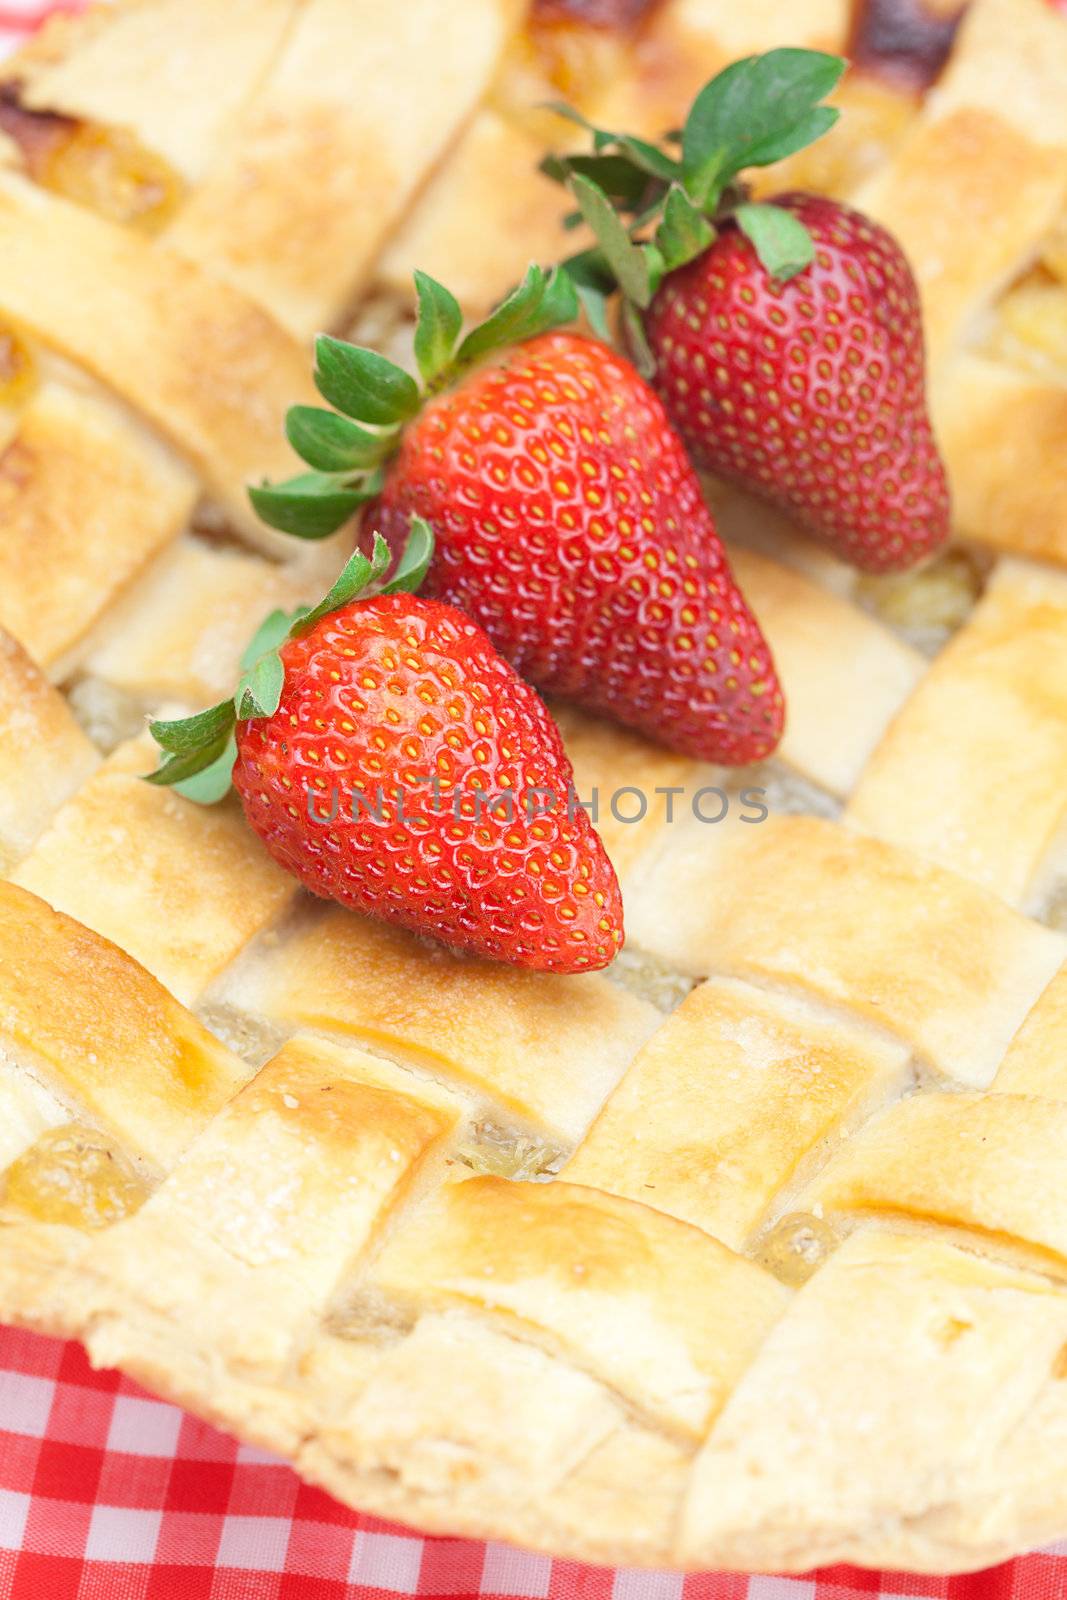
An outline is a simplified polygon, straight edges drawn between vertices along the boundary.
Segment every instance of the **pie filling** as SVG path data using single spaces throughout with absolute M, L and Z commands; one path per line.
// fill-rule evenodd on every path
M 20 100 L 17 83 L 7 83 L 0 91 L 0 131 L 15 143 L 31 179 L 76 204 L 85 206 L 108 220 L 152 234 L 162 229 L 181 203 L 184 186 L 181 179 L 160 156 L 144 148 L 133 134 L 122 128 L 109 128 L 79 119 L 28 109 Z

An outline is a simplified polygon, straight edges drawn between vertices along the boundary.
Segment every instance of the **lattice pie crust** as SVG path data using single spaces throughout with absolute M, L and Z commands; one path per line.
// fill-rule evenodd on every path
M 862 582 L 743 498 L 710 485 L 739 575 L 777 655 L 792 715 L 779 762 L 760 774 L 718 774 L 561 711 L 581 789 L 765 785 L 771 817 L 711 826 L 654 804 L 639 824 L 600 817 L 626 892 L 629 946 L 614 975 L 558 979 L 465 961 L 297 894 L 229 806 L 205 810 L 145 784 L 144 711 L 205 703 L 228 687 L 237 653 L 262 612 L 320 590 L 338 548 L 296 557 L 249 514 L 244 480 L 287 471 L 281 414 L 310 393 L 308 336 L 322 326 L 387 338 L 405 318 L 410 269 L 421 263 L 481 311 L 531 257 L 558 254 L 560 199 L 531 170 L 551 124 L 525 107 L 563 88 L 606 125 L 671 126 L 694 88 L 728 58 L 784 42 L 842 49 L 851 23 L 843 0 L 664 0 L 640 34 L 528 24 L 506 0 L 142 0 L 55 27 L 10 67 L 0 101 L 0 998 L 0 1312 L 11 1321 L 84 1339 L 91 1354 L 283 1456 L 347 1501 L 433 1529 L 507 1537 L 554 1552 L 614 1562 L 797 1569 L 837 1559 L 938 1570 L 978 1567 L 1067 1528 L 1067 366 L 1067 17 L 1043 0 L 975 0 L 935 92 L 923 97 L 858 69 L 841 93 L 849 113 L 826 145 L 766 176 L 848 192 L 898 232 L 925 296 L 936 420 L 953 476 L 961 546 L 916 578 Z

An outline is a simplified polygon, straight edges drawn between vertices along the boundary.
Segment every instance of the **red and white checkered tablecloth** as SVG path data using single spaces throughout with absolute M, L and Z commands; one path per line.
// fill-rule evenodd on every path
M 777 1600 L 920 1600 L 1067 1600 L 1067 1546 L 964 1578 L 927 1578 L 834 1567 L 803 1579 L 725 1574 L 688 1575 L 595 1568 L 478 1541 L 423 1537 L 373 1517 L 349 1512 L 323 1493 L 304 1485 L 288 1467 L 151 1397 L 115 1372 L 91 1370 L 79 1346 L 0 1328 L 0 1600 L 371 1600 L 397 1600 L 398 1596 L 487 1597 L 498 1600 Z
M 927 1578 L 834 1567 L 804 1579 L 603 1569 L 517 1551 L 500 1543 L 420 1537 L 412 1531 L 348 1511 L 323 1493 L 304 1485 L 288 1467 L 155 1399 L 113 1371 L 93 1372 L 79 1346 L 0 1328 L 0 1600 L 371 1600 L 396 1600 L 397 1596 L 490 1597 L 494 1600 L 790 1600 L 920 1600 L 1067 1600 L 1067 1546 L 964 1578 Z
M 12 49 L 47 17 L 58 11 L 81 9 L 86 0 L 0 0 L 0 57 Z
M 826 1600 L 1067 1600 L 1067 1543 L 979 1574 L 954 1578 L 931 1578 L 837 1567 L 799 1579 L 724 1573 L 693 1575 L 589 1567 L 479 1541 L 425 1537 L 370 1516 L 350 1512 L 322 1492 L 308 1487 L 283 1463 L 232 1440 L 111 1371 L 93 1372 L 80 1348 L 0 1326 L 0 1600 L 371 1600 L 413 1595 L 467 1600 Z M 54 10 L 78 8 L 78 0 L 62 6 L 34 0 L 0 0 L 0 55 Z

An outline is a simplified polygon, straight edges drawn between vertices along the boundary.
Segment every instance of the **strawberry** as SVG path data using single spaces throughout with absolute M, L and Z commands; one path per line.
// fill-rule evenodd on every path
M 274 859 L 313 892 L 461 949 L 516 965 L 566 974 L 607 966 L 622 943 L 622 908 L 616 877 L 585 810 L 575 800 L 571 766 L 547 707 L 495 650 L 484 630 L 451 606 L 410 593 L 426 570 L 433 539 L 418 522 L 391 584 L 379 584 L 392 559 L 384 540 L 376 538 L 370 559 L 357 551 L 322 604 L 309 612 L 273 614 L 259 631 L 235 697 L 182 722 L 154 722 L 153 733 L 168 757 L 151 779 L 207 800 L 219 798 L 231 780 L 250 824 Z
M 774 200 L 805 226 L 815 245 L 815 260 L 788 283 L 769 276 L 749 239 L 734 222 L 723 225 L 710 249 L 664 279 L 644 317 L 645 332 L 656 363 L 656 385 L 676 426 L 698 462 L 777 503 L 842 557 L 867 572 L 886 572 L 910 566 L 945 542 L 950 528 L 947 482 L 925 407 L 923 342 L 918 294 L 908 263 L 893 237 L 861 214 L 831 200 L 797 193 Z
M 736 586 L 694 473 L 658 399 L 630 364 L 596 341 L 557 331 L 520 346 L 430 403 L 407 432 L 385 479 L 378 520 L 387 539 L 416 513 L 439 527 L 438 558 L 429 572 L 428 590 L 475 616 L 516 669 L 545 691 L 580 703 L 699 758 L 741 765 L 767 756 L 781 733 L 782 702 L 768 648 Z
M 781 50 L 734 64 L 705 86 L 692 105 L 677 153 L 595 129 L 593 156 L 548 159 L 544 170 L 569 185 L 599 244 L 566 263 L 594 316 L 602 316 L 605 295 L 621 287 L 625 328 L 636 360 L 649 375 L 695 460 L 780 506 L 844 559 L 868 572 L 908 568 L 944 543 L 950 531 L 949 489 L 926 410 L 921 310 L 914 278 L 901 248 L 888 232 L 847 205 L 812 195 L 788 194 L 754 205 L 736 176 L 742 167 L 767 164 L 802 147 L 831 125 L 837 113 L 817 103 L 836 82 L 844 63 L 816 52 Z
M 428 392 L 421 396 L 412 378 L 371 353 L 326 338 L 319 340 L 317 380 L 325 396 L 358 421 L 302 407 L 289 414 L 289 437 L 320 472 L 251 493 L 266 520 L 306 536 L 346 515 L 369 494 L 371 522 L 395 547 L 415 514 L 433 523 L 437 544 L 424 592 L 461 608 L 481 626 L 514 667 L 539 688 L 601 712 L 696 758 L 741 765 L 767 756 L 781 737 L 782 699 L 768 647 L 735 584 L 691 465 L 660 401 L 628 361 L 597 340 L 545 327 L 576 315 L 578 300 L 563 275 L 546 280 L 533 268 L 522 287 L 452 355 L 461 315 L 448 291 L 419 274 L 420 316 L 415 342 Z M 369 478 L 365 460 L 346 473 L 335 445 L 371 424 L 392 426 Z M 523 296 L 542 311 L 524 317 Z M 436 331 L 436 349 L 428 356 L 429 328 Z

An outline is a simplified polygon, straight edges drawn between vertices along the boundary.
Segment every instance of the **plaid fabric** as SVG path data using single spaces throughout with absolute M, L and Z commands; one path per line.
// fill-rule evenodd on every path
M 51 0 L 0 0 L 0 57 L 16 46 L 27 33 L 31 32 L 50 15 L 57 11 L 80 9 L 80 0 L 70 0 L 69 4 L 49 2 Z
M 114 1372 L 93 1372 L 79 1347 L 0 1328 L 0 1600 L 385 1600 L 406 1595 L 551 1600 L 912 1600 L 1067 1600 L 1067 1545 L 966 1578 L 926 1578 L 835 1567 L 802 1579 L 721 1574 L 683 1575 L 586 1567 L 479 1541 L 425 1538 L 375 1518 L 349 1512 L 267 1455 L 240 1445 L 170 1405 L 157 1401 Z
M 115 1372 L 92 1372 L 80 1348 L 0 1327 L 0 1600 L 353 1600 L 357 1597 L 435 1596 L 450 1600 L 754 1600 L 1067 1600 L 1067 1544 L 976 1575 L 947 1579 L 833 1568 L 799 1579 L 722 1573 L 695 1575 L 588 1567 L 478 1541 L 430 1538 L 347 1509 L 301 1482 L 287 1466 L 158 1401 Z M 80 0 L 0 0 L 0 56 L 55 10 L 79 9 Z

